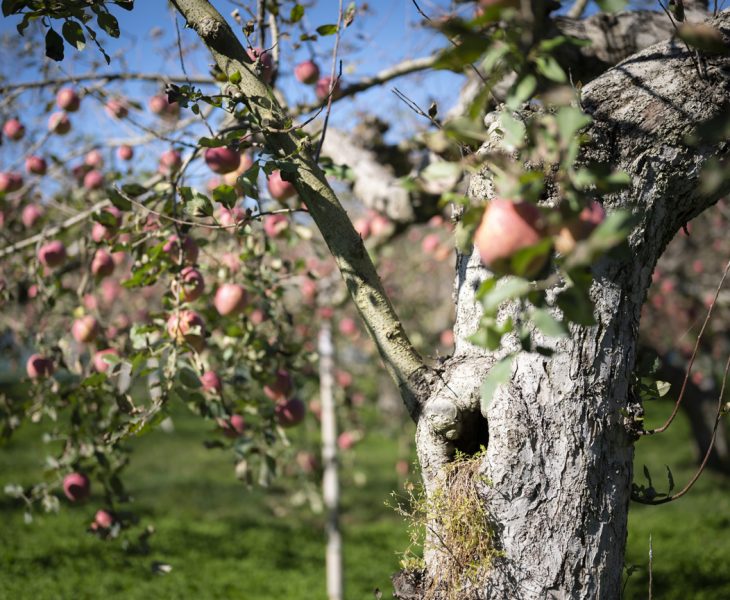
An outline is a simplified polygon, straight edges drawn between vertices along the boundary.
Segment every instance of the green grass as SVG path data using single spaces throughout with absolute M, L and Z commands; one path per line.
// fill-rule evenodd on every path
M 141 598 L 226 598 L 306 600 L 324 598 L 324 540 L 321 517 L 304 508 L 291 508 L 287 501 L 294 487 L 279 487 L 267 493 L 248 489 L 234 479 L 230 452 L 204 449 L 202 441 L 210 438 L 210 426 L 187 416 L 177 416 L 175 433 L 157 431 L 136 441 L 132 464 L 125 479 L 143 523 L 153 523 L 156 529 L 148 556 L 124 552 L 117 543 L 103 542 L 85 530 L 101 500 L 97 495 L 83 506 L 70 506 L 64 500 L 60 515 L 39 515 L 31 525 L 23 523 L 23 509 L 12 499 L 0 496 L 0 598 L 26 599 Z M 652 535 L 654 599 L 707 599 L 730 598 L 730 481 L 706 473 L 689 495 L 674 503 L 656 508 L 632 505 L 627 564 L 639 567 L 628 580 L 626 598 L 648 598 L 647 542 Z M 397 485 L 394 469 L 396 441 L 375 427 L 355 450 L 354 469 L 361 471 L 367 481 L 359 487 L 350 482 L 343 489 L 343 520 L 347 598 L 368 599 L 377 586 L 390 598 L 390 574 L 399 568 L 397 552 L 407 545 L 405 525 L 393 511 L 383 505 Z M 694 465 L 687 424 L 681 415 L 669 434 L 638 442 L 636 470 L 647 464 L 660 491 L 665 483 L 664 464 L 670 464 L 679 488 L 691 475 Z M 45 448 L 38 445 L 38 426 L 28 425 L 0 453 L 0 487 L 11 481 L 26 484 L 39 480 Z M 655 422 L 669 408 L 665 403 L 649 406 L 649 414 Z M 156 561 L 172 565 L 171 573 L 156 576 L 150 566 Z

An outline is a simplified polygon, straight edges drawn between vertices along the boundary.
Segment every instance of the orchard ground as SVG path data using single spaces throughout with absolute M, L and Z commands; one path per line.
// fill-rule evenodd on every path
M 126 482 L 142 521 L 155 524 L 149 555 L 123 552 L 118 543 L 103 541 L 85 531 L 102 499 L 95 493 L 86 505 L 64 506 L 59 516 L 38 514 L 33 524 L 24 524 L 22 506 L 6 496 L 0 502 L 0 598 L 24 599 L 137 598 L 228 598 L 305 600 L 325 597 L 323 518 L 306 507 L 293 508 L 289 501 L 300 485 L 293 481 L 269 491 L 249 490 L 234 479 L 228 452 L 206 449 L 202 442 L 215 438 L 214 427 L 184 413 L 174 414 L 175 432 L 167 433 L 160 430 L 134 441 L 134 456 Z M 691 493 L 677 502 L 657 507 L 632 506 L 626 565 L 639 567 L 628 579 L 625 598 L 648 598 L 647 548 L 652 535 L 654 596 L 663 600 L 713 600 L 730 597 L 730 480 L 706 472 Z M 393 433 L 378 428 L 375 412 L 365 415 L 371 426 L 363 441 L 345 457 L 343 517 L 347 598 L 373 598 L 373 589 L 379 586 L 385 599 L 391 597 L 389 575 L 397 570 L 399 559 L 393 550 L 406 548 L 408 537 L 404 521 L 384 504 L 400 486 L 394 467 L 398 444 Z M 664 465 L 669 464 L 679 486 L 691 475 L 695 467 L 687 422 L 682 415 L 669 434 L 638 443 L 635 480 L 641 483 L 643 464 L 648 465 L 658 490 L 665 486 Z M 37 482 L 46 448 L 32 445 L 39 436 L 28 423 L 0 454 L 0 484 Z M 648 427 L 659 422 L 669 410 L 668 402 L 648 406 Z M 172 571 L 163 575 L 153 574 L 152 563 L 170 564 Z M 358 486 L 353 473 L 360 473 Z

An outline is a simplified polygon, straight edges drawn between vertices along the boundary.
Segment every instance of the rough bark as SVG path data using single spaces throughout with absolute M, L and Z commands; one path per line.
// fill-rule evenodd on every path
M 474 290 L 488 274 L 475 254 L 459 257 L 457 283 L 456 354 L 443 366 L 443 384 L 427 402 L 418 425 L 418 448 L 426 489 L 432 491 L 442 479 L 443 467 L 464 440 L 460 432 L 479 432 L 488 427 L 488 446 L 479 468 L 485 479 L 476 484 L 490 513 L 502 557 L 473 584 L 466 578 L 455 598 L 620 598 L 633 453 L 634 419 L 640 410 L 629 390 L 636 350 L 640 312 L 656 261 L 677 229 L 728 192 L 728 185 L 710 198 L 697 191 L 701 168 L 711 156 L 726 152 L 728 143 L 690 147 L 683 141 L 696 124 L 729 110 L 730 85 L 728 57 L 703 57 L 707 76 L 700 78 L 689 52 L 672 40 L 655 45 L 624 61 L 582 89 L 582 104 L 595 121 L 588 131 L 592 139 L 583 159 L 596 160 L 629 173 L 632 183 L 629 190 L 603 200 L 609 211 L 627 207 L 640 218 L 628 241 L 629 251 L 604 257 L 593 266 L 594 282 L 592 288 L 597 326 L 571 328 L 569 338 L 538 340 L 556 350 L 552 358 L 522 352 L 514 363 L 512 381 L 498 389 L 486 412 L 487 422 L 476 418 L 479 395 L 478 386 L 496 357 L 473 346 L 465 338 L 477 328 L 480 310 L 474 299 Z M 447 549 L 426 554 L 426 583 L 444 564 Z M 470 193 L 480 199 L 489 195 L 489 188 L 475 179 Z M 730 16 L 726 11 L 715 23 L 728 35 Z

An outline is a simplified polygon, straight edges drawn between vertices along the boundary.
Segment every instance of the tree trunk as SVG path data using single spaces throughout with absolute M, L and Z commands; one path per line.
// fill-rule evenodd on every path
M 640 428 L 641 407 L 631 393 L 631 376 L 636 352 L 640 312 L 656 261 L 677 229 L 728 192 L 727 185 L 711 197 L 699 192 L 700 170 L 710 156 L 727 151 L 727 144 L 688 146 L 684 141 L 696 124 L 728 110 L 727 58 L 703 57 L 699 75 L 690 53 L 673 41 L 653 46 L 618 65 L 582 89 L 582 104 L 595 121 L 588 131 L 592 140 L 582 160 L 597 160 L 631 175 L 631 189 L 602 200 L 609 211 L 619 208 L 630 209 L 640 218 L 628 241 L 628 251 L 604 257 L 594 264 L 591 294 L 595 304 L 595 327 L 571 327 L 569 338 L 543 339 L 534 331 L 535 341 L 556 351 L 552 358 L 521 352 L 513 364 L 511 381 L 497 390 L 483 417 L 479 414 L 480 383 L 501 352 L 488 353 L 466 341 L 477 328 L 481 310 L 474 293 L 488 273 L 481 265 L 477 253 L 459 258 L 457 280 L 456 352 L 441 368 L 441 385 L 435 387 L 418 421 L 417 444 L 427 498 L 433 507 L 447 493 L 453 511 L 458 511 L 458 497 L 451 488 L 464 480 L 453 476 L 455 449 L 474 453 L 480 440 L 488 439 L 487 451 L 472 458 L 479 463 L 471 483 L 487 516 L 484 521 L 466 524 L 493 538 L 492 547 L 468 560 L 453 552 L 461 541 L 447 536 L 444 512 L 429 515 L 424 575 L 395 578 L 398 597 L 457 598 L 620 598 L 632 473 L 633 443 Z M 470 196 L 482 200 L 490 195 L 488 176 L 472 180 Z M 726 12 L 715 22 L 727 34 L 730 17 Z

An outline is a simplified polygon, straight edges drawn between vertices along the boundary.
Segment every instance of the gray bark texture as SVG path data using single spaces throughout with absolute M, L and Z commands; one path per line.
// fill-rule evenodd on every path
M 481 311 L 473 293 L 487 274 L 476 253 L 458 258 L 456 289 L 456 354 L 441 365 L 440 384 L 435 386 L 417 423 L 417 446 L 427 494 L 448 483 L 444 473 L 456 450 L 474 451 L 477 440 L 488 441 L 486 452 L 478 455 L 480 476 L 473 481 L 488 512 L 498 555 L 476 576 L 464 575 L 459 589 L 435 590 L 431 585 L 449 565 L 449 548 L 438 543 L 438 524 L 433 524 L 432 547 L 425 554 L 425 576 L 395 580 L 412 596 L 416 579 L 424 597 L 500 599 L 575 598 L 617 599 L 621 594 L 636 421 L 642 410 L 629 391 L 636 351 L 640 312 L 656 261 L 677 229 L 728 192 L 727 186 L 711 197 L 699 193 L 700 170 L 709 158 L 727 152 L 728 144 L 690 146 L 684 141 L 698 123 L 726 112 L 730 104 L 730 61 L 727 56 L 701 56 L 700 74 L 684 45 L 673 38 L 631 56 L 582 88 L 581 103 L 595 121 L 587 130 L 592 140 L 581 159 L 604 163 L 631 175 L 630 189 L 601 199 L 608 211 L 629 208 L 639 219 L 628 241 L 628 251 L 604 257 L 593 265 L 594 283 L 591 290 L 597 326 L 572 328 L 567 338 L 536 340 L 556 351 L 552 358 L 522 352 L 514 362 L 511 381 L 497 390 L 483 418 L 479 410 L 480 383 L 500 353 L 491 354 L 470 344 L 466 338 L 477 329 Z M 472 180 L 470 194 L 477 201 L 490 197 L 488 176 Z M 730 40 L 730 13 L 725 12 L 714 23 Z

